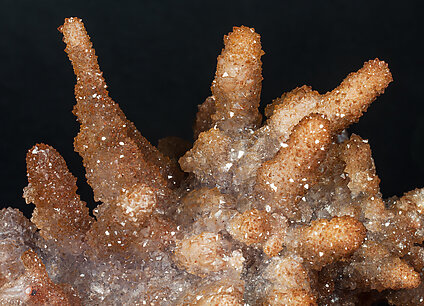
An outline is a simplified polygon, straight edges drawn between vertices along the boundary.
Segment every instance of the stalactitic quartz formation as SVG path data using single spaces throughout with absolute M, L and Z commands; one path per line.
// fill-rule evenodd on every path
M 94 218 L 77 193 L 76 181 L 58 152 L 47 144 L 37 144 L 27 153 L 28 185 L 23 192 L 25 200 L 36 205 L 30 222 L 16 209 L 7 208 L 0 211 L 0 305 L 358 305 L 384 299 L 394 305 L 418 305 L 424 302 L 424 247 L 424 189 L 416 189 L 399 198 L 383 200 L 369 144 L 357 135 L 346 136 L 345 128 L 359 119 L 373 100 L 382 93 L 392 80 L 387 64 L 377 59 L 368 61 L 357 72 L 349 74 L 337 88 L 322 95 L 305 85 L 282 95 L 265 108 L 265 122 L 258 110 L 261 90 L 262 72 L 260 36 L 250 27 L 236 27 L 224 40 L 225 46 L 219 58 L 211 95 L 201 104 L 195 121 L 193 146 L 175 136 L 161 140 L 157 148 L 151 145 L 125 116 L 116 103 L 110 98 L 90 40 L 80 19 L 69 17 L 59 29 L 63 34 L 67 52 L 77 78 L 75 114 L 80 124 L 80 131 L 75 140 L 75 149 L 82 157 L 88 182 L 94 191 L 95 200 L 102 202 L 94 211 Z

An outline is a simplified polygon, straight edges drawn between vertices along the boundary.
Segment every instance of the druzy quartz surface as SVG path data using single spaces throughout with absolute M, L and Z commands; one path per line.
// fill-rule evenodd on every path
M 24 190 L 24 199 L 36 206 L 30 221 L 19 210 L 8 208 L 0 211 L 0 305 L 362 305 L 384 300 L 396 305 L 418 305 L 424 302 L 423 270 L 424 266 L 424 189 L 412 190 L 400 198 L 383 199 L 379 189 L 379 181 L 368 142 L 357 135 L 347 135 L 345 129 L 359 118 L 393 80 L 387 64 L 379 59 L 369 60 L 357 71 L 350 74 L 333 90 L 322 95 L 308 86 L 298 87 L 276 99 L 266 107 L 264 118 L 259 111 L 262 76 L 262 49 L 259 35 L 252 27 L 235 27 L 224 39 L 224 48 L 219 56 L 210 96 L 200 105 L 194 124 L 194 144 L 175 137 L 161 139 L 157 148 L 150 144 L 110 97 L 89 37 L 80 18 L 68 18 L 60 28 L 76 77 L 74 113 L 81 127 L 74 141 L 75 149 L 82 157 L 87 179 L 99 204 L 92 216 L 77 192 L 76 179 L 69 171 L 60 153 L 47 144 L 36 144 L 27 153 L 28 186 Z

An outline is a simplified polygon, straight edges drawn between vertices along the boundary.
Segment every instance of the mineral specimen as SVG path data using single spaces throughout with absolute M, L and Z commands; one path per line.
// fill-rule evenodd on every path
M 88 182 L 100 204 L 91 215 L 77 193 L 76 181 L 58 152 L 47 144 L 37 144 L 27 153 L 28 185 L 23 192 L 25 200 L 36 205 L 30 222 L 17 210 L 9 208 L 0 211 L 0 304 L 5 305 L 347 305 L 370 303 L 382 299 L 396 305 L 416 305 L 424 302 L 423 270 L 424 266 L 424 188 L 409 192 L 402 197 L 383 200 L 369 144 L 357 135 L 346 136 L 345 129 L 360 118 L 370 104 L 391 82 L 392 78 L 386 63 L 377 59 L 366 62 L 362 68 L 351 74 L 334 90 L 322 95 L 304 85 L 283 95 L 265 108 L 266 122 L 258 111 L 261 90 L 262 72 L 260 36 L 250 27 L 236 27 L 224 40 L 225 46 L 218 58 L 216 74 L 211 89 L 212 93 L 199 108 L 194 127 L 195 142 L 192 147 L 183 140 L 173 137 L 160 140 L 157 149 L 146 140 L 109 96 L 91 42 L 80 19 L 68 18 L 60 29 L 77 78 L 75 114 L 80 124 L 80 131 L 75 140 L 75 150 L 82 156 Z

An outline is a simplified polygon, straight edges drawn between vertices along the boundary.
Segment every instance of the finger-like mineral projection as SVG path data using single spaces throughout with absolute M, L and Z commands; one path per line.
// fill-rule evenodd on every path
M 399 198 L 383 199 L 369 143 L 357 135 L 347 136 L 345 129 L 360 118 L 370 105 L 393 80 L 387 64 L 377 59 L 368 61 L 356 72 L 349 74 L 339 86 L 323 95 L 304 85 L 282 95 L 266 107 L 264 122 L 258 109 L 261 91 L 263 53 L 259 36 L 252 27 L 236 27 L 226 36 L 209 97 L 199 107 L 194 126 L 194 145 L 173 136 L 160 140 L 157 148 L 149 143 L 110 97 L 92 45 L 81 20 L 69 17 L 60 28 L 77 79 L 74 112 L 80 124 L 80 131 L 74 140 L 75 150 L 82 156 L 88 184 L 93 188 L 95 200 L 102 202 L 91 214 L 77 193 L 76 179 L 69 171 L 64 160 L 55 149 L 45 144 L 37 144 L 27 153 L 28 185 L 24 190 L 24 199 L 36 206 L 30 221 L 17 210 L 9 208 L 0 211 L 0 305 L 359 305 L 384 299 L 395 305 L 418 305 L 424 302 L 424 247 L 424 189 L 416 189 Z

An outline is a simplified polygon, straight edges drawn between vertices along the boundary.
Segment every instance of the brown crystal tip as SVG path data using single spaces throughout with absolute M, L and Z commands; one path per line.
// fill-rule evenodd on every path
M 176 164 L 150 144 L 127 118 L 117 104 L 110 98 L 93 48 L 88 35 L 81 20 L 77 18 L 68 18 L 59 30 L 63 33 L 63 38 L 66 45 L 66 51 L 72 63 L 77 80 L 75 88 L 76 103 L 74 111 L 81 125 L 80 132 L 75 140 L 75 150 L 82 156 L 84 164 L 87 170 L 87 180 L 93 189 L 96 200 L 111 203 L 115 203 L 123 190 L 131 190 L 135 185 L 142 184 L 157 189 L 159 194 L 167 193 L 167 189 L 176 186 L 183 175 Z
M 212 84 L 211 89 L 215 102 L 216 111 L 212 116 L 213 121 L 222 129 L 226 131 L 233 132 L 258 126 L 261 120 L 261 116 L 258 110 L 260 100 L 262 77 L 262 63 L 260 59 L 264 53 L 261 48 L 260 35 L 252 28 L 242 26 L 233 28 L 233 32 L 224 37 L 224 41 L 225 47 L 218 58 L 215 78 Z
M 315 221 L 309 226 L 303 228 L 298 235 L 296 243 L 287 247 L 294 248 L 294 251 L 304 258 L 307 263 L 314 269 L 320 270 L 322 267 L 338 260 L 346 258 L 354 253 L 362 244 L 366 236 L 366 230 L 362 223 L 356 219 L 348 216 L 336 217 L 330 220 L 324 220 L 322 219 Z
M 89 216 L 89 212 L 85 202 L 81 201 L 77 192 L 76 178 L 70 173 L 64 160 L 60 154 L 53 148 L 45 144 L 37 144 L 28 151 L 26 159 L 29 185 L 24 189 L 24 197 L 27 203 L 34 203 L 36 207 L 30 220 L 35 223 L 40 230 L 40 234 L 46 239 L 53 239 L 59 243 L 65 248 L 71 251 L 78 252 L 85 234 L 93 222 L 93 218 Z

